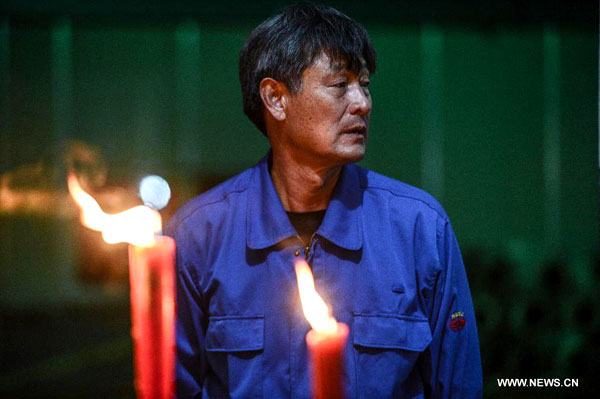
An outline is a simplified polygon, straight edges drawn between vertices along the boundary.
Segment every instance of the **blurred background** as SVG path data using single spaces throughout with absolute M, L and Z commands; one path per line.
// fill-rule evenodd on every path
M 258 23 L 286 5 L 286 1 L 143 1 L 97 2 L 7 0 L 0 7 L 0 396 L 24 398 L 134 398 L 126 245 L 106 245 L 98 234 L 80 227 L 74 205 L 67 197 L 66 174 L 73 170 L 108 212 L 141 203 L 137 195 L 138 180 L 147 174 L 159 174 L 169 181 L 174 196 L 162 213 L 165 222 L 185 201 L 255 163 L 268 149 L 267 142 L 243 115 L 236 62 L 243 40 Z M 448 212 L 462 249 L 478 317 L 486 397 L 578 397 L 598 391 L 597 374 L 600 369 L 600 277 L 598 193 L 598 2 L 563 2 L 520 0 L 384 1 L 330 3 L 367 27 L 378 54 L 378 71 L 372 79 L 373 112 L 369 146 L 363 166 L 430 191 Z M 579 388 L 498 388 L 496 378 L 579 378 Z

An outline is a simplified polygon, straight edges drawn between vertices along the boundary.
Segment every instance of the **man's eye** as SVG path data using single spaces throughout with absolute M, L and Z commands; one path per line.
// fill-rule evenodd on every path
M 347 84 L 345 81 L 344 82 L 340 82 L 333 85 L 334 87 L 339 88 L 345 88 Z
M 371 81 L 362 81 L 361 84 L 361 86 L 366 88 L 367 87 L 369 86 L 370 82 Z

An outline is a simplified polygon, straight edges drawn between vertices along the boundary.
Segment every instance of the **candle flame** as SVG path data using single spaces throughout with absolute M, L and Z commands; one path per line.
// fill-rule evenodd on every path
M 303 312 L 307 320 L 313 329 L 318 332 L 328 334 L 334 334 L 338 329 L 337 321 L 332 316 L 330 309 L 320 295 L 316 291 L 313 275 L 309 266 L 304 260 L 300 260 L 295 263 L 295 268 Z
M 103 239 L 110 244 L 122 242 L 127 242 L 138 246 L 149 247 L 155 243 L 155 234 L 160 234 L 162 226 L 160 214 L 156 211 L 146 206 L 137 206 L 116 214 L 108 214 L 103 212 L 96 200 L 81 187 L 75 175 L 71 173 L 68 177 L 68 188 L 71 195 L 81 210 L 81 221 L 83 225 L 93 230 L 102 232 Z

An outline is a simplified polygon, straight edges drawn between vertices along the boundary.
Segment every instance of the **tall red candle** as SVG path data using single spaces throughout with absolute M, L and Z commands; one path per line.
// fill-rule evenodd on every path
M 306 336 L 306 340 L 309 351 L 310 362 L 312 371 L 312 387 L 313 399 L 343 399 L 345 396 L 343 380 L 344 360 L 343 356 L 345 352 L 346 343 L 349 331 L 347 325 L 343 323 L 337 323 L 337 330 L 332 333 L 324 333 L 314 330 L 310 330 Z
M 132 336 L 134 343 L 135 386 L 138 399 L 172 399 L 174 394 L 175 325 L 175 289 L 174 262 L 175 242 L 171 237 L 159 236 L 154 244 L 148 247 L 129 245 L 130 290 L 131 300 L 132 322 Z
M 175 243 L 173 238 L 155 235 L 161 231 L 161 217 L 157 211 L 146 206 L 137 206 L 115 214 L 108 214 L 103 211 L 95 199 L 81 188 L 75 175 L 69 175 L 68 182 L 69 192 L 81 210 L 81 220 L 84 225 L 94 230 L 101 231 L 104 240 L 109 243 L 128 242 L 132 323 L 132 335 L 134 342 L 135 385 L 138 399 L 172 399 L 174 391 L 175 333 Z

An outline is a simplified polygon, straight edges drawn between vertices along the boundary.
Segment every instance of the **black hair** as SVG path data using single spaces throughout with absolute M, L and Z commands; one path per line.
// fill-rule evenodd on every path
M 239 60 L 239 74 L 242 92 L 244 112 L 262 133 L 266 136 L 266 129 L 264 117 L 264 108 L 259 91 L 260 82 L 267 76 L 284 83 L 293 94 L 301 90 L 301 79 L 303 71 L 315 61 L 323 52 L 327 54 L 333 63 L 342 63 L 345 67 L 358 75 L 363 67 L 362 58 L 370 74 L 374 74 L 376 67 L 376 54 L 366 30 L 361 25 L 332 7 L 304 2 L 289 7 L 263 22 L 252 31 L 242 47 Z

